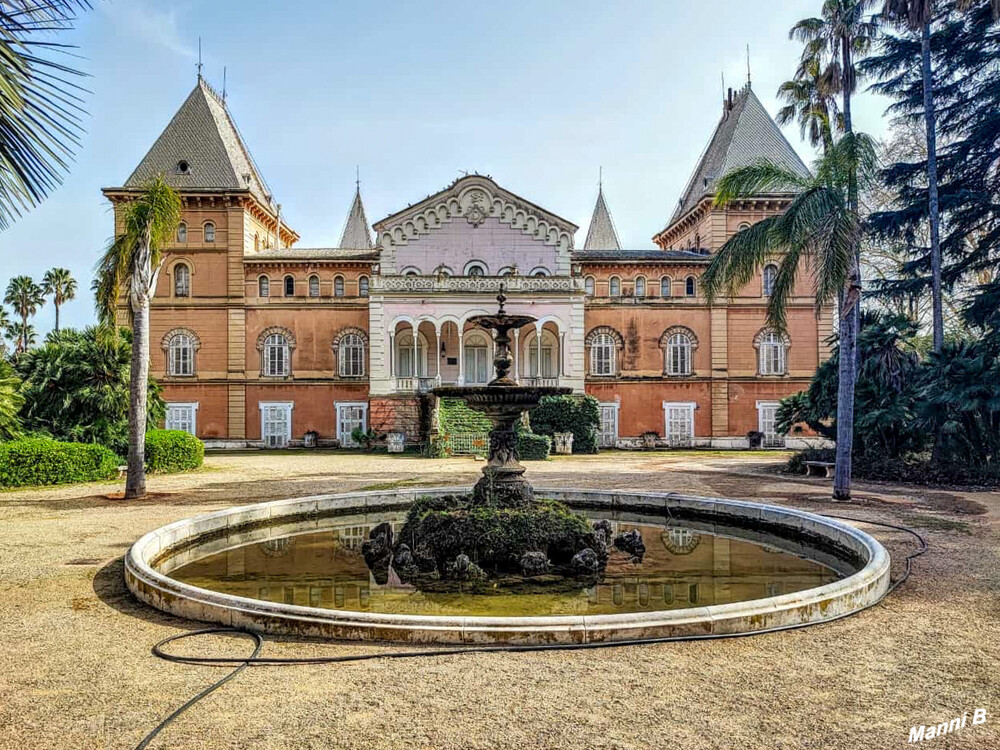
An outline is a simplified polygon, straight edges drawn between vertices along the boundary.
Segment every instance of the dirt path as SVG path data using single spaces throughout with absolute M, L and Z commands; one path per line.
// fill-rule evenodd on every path
M 348 666 L 251 669 L 181 718 L 153 747 L 172 748 L 654 748 L 903 748 L 911 725 L 944 721 L 985 706 L 989 721 L 937 741 L 942 748 L 1000 748 L 1000 540 L 1000 495 L 861 485 L 852 504 L 828 503 L 829 484 L 768 473 L 778 458 L 744 454 L 638 453 L 579 457 L 529 464 L 531 479 L 539 485 L 661 489 L 777 502 L 812 510 L 912 525 L 926 535 L 932 549 L 918 560 L 912 581 L 881 606 L 845 621 L 782 634 L 742 639 L 582 652 L 461 656 L 427 661 L 373 661 Z M 138 605 L 121 584 L 121 555 L 140 534 L 168 522 L 234 504 L 348 489 L 470 483 L 483 465 L 473 461 L 293 452 L 281 454 L 212 455 L 201 472 L 151 479 L 152 499 L 126 504 L 103 496 L 119 488 L 104 484 L 0 494 L 0 748 L 129 748 L 178 704 L 221 675 L 218 670 L 169 664 L 151 657 L 149 647 L 162 637 L 198 626 Z M 381 646 L 268 641 L 267 654 L 291 656 L 379 650 Z M 906 536 L 868 527 L 899 558 L 914 547 Z M 245 653 L 246 644 L 221 639 L 189 647 Z

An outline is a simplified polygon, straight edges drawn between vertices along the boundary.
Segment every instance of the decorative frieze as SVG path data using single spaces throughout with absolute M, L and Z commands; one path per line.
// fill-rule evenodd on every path
M 502 283 L 507 293 L 528 292 L 584 292 L 584 281 L 581 277 L 559 276 L 539 276 L 535 277 L 519 276 L 472 276 L 409 275 L 405 276 L 373 276 L 371 282 L 372 293 L 403 293 L 426 292 L 487 294 L 495 294 Z

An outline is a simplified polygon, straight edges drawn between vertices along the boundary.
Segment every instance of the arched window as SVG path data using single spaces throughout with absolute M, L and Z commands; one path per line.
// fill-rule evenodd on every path
M 775 282 L 777 277 L 778 269 L 776 265 L 770 264 L 763 268 L 763 292 L 764 296 L 771 296 L 774 291 Z
M 758 369 L 760 375 L 786 375 L 786 355 L 787 341 L 773 331 L 764 329 L 755 337 L 754 344 L 758 350 Z
M 482 261 L 470 261 L 465 268 L 465 275 L 472 277 L 482 277 L 487 275 L 488 268 Z
M 743 231 L 750 228 L 751 224 L 747 222 L 743 222 L 738 225 L 737 231 Z
M 334 296 L 339 297 L 343 297 L 345 294 L 345 284 L 344 277 L 337 275 L 334 280 Z
M 548 276 L 549 274 L 547 269 L 543 267 L 536 267 L 531 271 L 530 276 L 535 277 L 541 277 Z
M 600 333 L 593 337 L 591 344 L 591 374 L 601 376 L 614 375 L 616 366 L 616 344 L 614 339 L 609 333 Z
M 498 275 L 502 277 L 508 277 L 513 275 L 513 268 L 508 266 L 501 268 Z
M 264 338 L 262 350 L 263 362 L 263 375 L 270 377 L 283 377 L 288 375 L 290 370 L 290 348 L 288 339 L 283 333 L 272 333 Z
M 466 384 L 487 384 L 490 379 L 490 371 L 492 342 L 479 331 L 467 333 L 464 338 L 464 371 Z
M 613 297 L 617 297 L 621 295 L 621 283 L 620 278 L 616 276 L 612 276 L 609 281 L 609 294 Z
M 190 281 L 190 269 L 188 265 L 184 263 L 179 263 L 174 266 L 173 272 L 174 292 L 175 297 L 189 297 L 191 292 Z
M 696 280 L 694 276 L 688 276 L 685 282 L 685 294 L 692 297 L 696 295 Z
M 259 233 L 255 233 L 254 240 L 254 250 L 259 252 L 260 248 L 260 240 Z
M 187 224 L 182 222 L 178 225 L 176 233 L 176 241 L 180 243 L 181 242 L 187 242 Z
M 646 279 L 642 275 L 635 278 L 634 287 L 634 296 L 638 298 L 644 298 L 646 295 Z
M 206 222 L 204 225 L 204 240 L 206 243 L 210 242 L 214 242 L 216 238 L 216 230 L 215 226 L 213 222 Z
M 338 352 L 339 373 L 341 377 L 360 377 L 364 375 L 364 341 L 361 335 L 357 333 L 348 333 L 340 337 Z
M 558 376 L 559 360 L 557 338 L 551 330 L 542 329 L 539 347 L 539 339 L 536 332 L 530 332 L 525 338 L 524 344 L 525 356 L 522 361 L 527 363 L 528 377 L 541 378 L 554 378 Z
M 670 278 L 665 276 L 661 278 L 660 283 L 660 296 L 665 298 L 670 297 L 672 292 L 671 288 L 672 284 Z
M 595 280 L 593 276 L 587 276 L 585 279 L 585 292 L 587 296 L 593 297 L 595 294 Z
M 364 297 L 369 296 L 369 278 L 366 276 L 360 276 L 358 281 L 359 287 L 359 296 Z
M 418 335 L 417 342 L 416 356 L 414 358 L 414 344 L 412 331 L 403 331 L 396 336 L 396 374 L 402 378 L 424 377 L 426 372 L 426 347 L 424 339 Z
M 261 276 L 258 280 L 258 296 L 262 298 L 269 297 L 269 278 L 266 276 Z
M 194 376 L 194 361 L 195 341 L 193 336 L 184 330 L 170 335 L 168 343 L 168 375 L 173 376 Z
M 402 275 L 407 276 L 418 276 L 420 272 L 417 268 L 413 267 L 403 268 Z
M 685 332 L 672 333 L 668 340 L 666 350 L 666 371 L 668 375 L 681 376 L 691 374 L 691 354 L 692 348 L 691 339 Z
M 310 297 L 320 297 L 320 278 L 316 275 L 310 275 L 308 282 L 308 291 Z
M 284 278 L 284 296 L 289 297 L 295 295 L 295 282 L 294 277 L 290 275 L 286 275 Z

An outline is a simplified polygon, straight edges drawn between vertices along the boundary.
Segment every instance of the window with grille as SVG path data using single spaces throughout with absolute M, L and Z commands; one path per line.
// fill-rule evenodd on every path
M 772 330 L 761 335 L 758 345 L 759 355 L 759 371 L 761 375 L 782 375 L 786 373 L 785 350 L 785 345 L 781 337 Z
M 621 292 L 621 280 L 617 277 L 611 277 L 609 284 L 609 292 L 610 296 L 615 297 L 620 296 Z
M 204 226 L 204 242 L 214 242 L 216 238 L 216 229 L 214 223 L 208 221 Z
M 359 278 L 359 296 L 365 297 L 369 296 L 369 280 L 367 276 L 363 276 Z
M 295 281 L 293 276 L 289 275 L 284 277 L 284 296 L 295 296 Z
M 763 294 L 770 297 L 773 293 L 778 270 L 776 266 L 772 265 L 767 265 L 763 271 Z
M 179 333 L 171 337 L 168 348 L 169 354 L 169 362 L 168 373 L 172 376 L 189 376 L 194 374 L 194 349 L 192 339 L 188 334 Z
M 178 225 L 176 236 L 176 242 L 187 242 L 187 226 L 184 222 Z
M 198 403 L 168 403 L 166 406 L 165 428 L 169 430 L 179 430 L 195 435 L 196 433 L 196 412 L 198 407 Z
M 668 375 L 691 375 L 691 353 L 692 347 L 690 337 L 684 333 L 675 333 L 668 339 L 666 368 Z
M 292 404 L 278 402 L 270 403 L 262 402 L 260 406 L 261 414 L 261 434 L 265 447 L 272 448 L 281 448 L 286 446 L 290 440 L 292 427 L 291 420 Z
M 343 276 L 337 276 L 334 280 L 334 295 L 337 297 L 343 297 L 345 294 L 345 282 Z
M 174 266 L 174 292 L 176 297 L 190 297 L 190 268 L 185 264 L 181 263 Z
M 663 277 L 660 281 L 660 297 L 671 297 L 671 279 L 668 277 Z
M 602 333 L 594 337 L 591 347 L 591 374 L 608 376 L 615 374 L 615 362 L 616 350 L 614 338 L 610 334 Z
M 264 375 L 274 377 L 287 376 L 289 372 L 289 347 L 287 338 L 281 334 L 271 334 L 265 340 L 263 349 L 264 359 Z
M 320 297 L 320 281 L 318 276 L 313 275 L 309 277 L 309 285 L 308 283 L 309 295 L 311 297 Z
M 634 296 L 640 298 L 645 297 L 646 293 L 646 282 L 645 278 L 640 276 L 635 279 L 634 292 Z
M 269 297 L 269 278 L 263 276 L 258 279 L 258 296 L 264 298 Z
M 694 436 L 694 405 L 689 403 L 664 403 L 665 419 L 665 432 L 668 443 L 673 446 L 687 446 L 691 444 Z
M 343 377 L 359 377 L 364 375 L 364 344 L 360 335 L 352 333 L 343 336 L 340 341 L 338 354 L 339 364 L 339 374 Z

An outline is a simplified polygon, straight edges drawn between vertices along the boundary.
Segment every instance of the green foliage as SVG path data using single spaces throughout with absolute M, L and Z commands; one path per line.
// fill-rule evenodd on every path
M 24 406 L 20 412 L 25 430 L 46 434 L 61 440 L 102 444 L 121 456 L 127 454 L 131 337 L 127 330 L 114 340 L 100 335 L 97 328 L 91 327 L 81 332 L 69 329 L 50 334 L 45 344 L 22 355 L 15 366 L 23 382 Z M 158 384 L 150 380 L 148 395 L 148 429 L 154 428 L 164 419 L 165 409 Z
M 116 477 L 118 461 L 114 453 L 102 446 L 89 444 L 60 442 L 46 438 L 25 438 L 0 444 L 0 487 L 12 487 L 59 484 L 102 480 Z
M 873 481 L 914 484 L 927 486 L 940 485 L 974 488 L 979 487 L 1000 487 L 1000 469 L 993 466 L 979 467 L 961 463 L 929 460 L 924 456 L 914 456 L 903 459 L 898 459 L 875 455 L 854 458 L 852 467 L 857 478 Z M 831 448 L 813 448 L 798 452 L 789 459 L 786 469 L 787 473 L 802 474 L 806 472 L 805 461 L 835 462 L 835 450 Z
M 36 314 L 39 308 L 44 305 L 45 300 L 42 288 L 29 276 L 22 275 L 13 278 L 9 281 L 4 298 L 4 302 L 11 305 L 21 320 L 19 327 L 11 326 L 8 330 L 8 336 L 15 344 L 15 352 L 20 353 L 25 351 L 34 341 L 34 329 L 28 322 L 29 318 Z
M 197 468 L 202 465 L 204 456 L 204 446 L 201 440 L 187 432 L 178 430 L 151 430 L 146 433 L 146 447 L 145 454 L 147 470 L 152 473 L 172 473 Z
M 574 434 L 573 453 L 597 454 L 600 419 L 599 402 L 593 396 L 562 395 L 564 396 L 544 396 L 538 406 L 530 411 L 530 421 L 532 430 L 537 434 L 551 436 L 557 432 L 570 432 Z
M 371 450 L 378 438 L 377 432 L 370 428 L 366 430 L 361 428 L 361 426 L 356 426 L 351 433 L 352 440 L 365 450 Z
M 24 397 L 21 391 L 21 381 L 16 375 L 11 365 L 4 360 L 0 360 L 0 441 L 11 440 L 18 437 L 23 433 L 19 414 L 24 404 Z
M 566 565 L 576 551 L 592 544 L 592 532 L 586 520 L 558 502 L 543 500 L 524 508 L 492 508 L 469 506 L 467 497 L 447 496 L 417 499 L 408 512 L 406 522 L 398 538 L 415 552 L 433 557 L 440 571 L 459 554 L 465 554 L 487 571 L 519 571 L 519 560 L 524 551 L 544 551 L 554 565 Z
M 462 399 L 452 398 L 445 398 L 440 400 L 438 409 L 439 419 L 439 428 L 441 432 L 446 434 L 469 433 L 488 433 L 492 427 L 492 423 L 486 415 L 481 412 L 471 409 Z
M 517 450 L 519 459 L 527 461 L 532 460 L 546 460 L 549 456 L 551 446 L 551 442 L 549 437 L 545 435 L 540 435 L 528 430 L 523 429 L 518 431 L 517 436 Z

